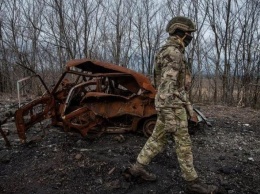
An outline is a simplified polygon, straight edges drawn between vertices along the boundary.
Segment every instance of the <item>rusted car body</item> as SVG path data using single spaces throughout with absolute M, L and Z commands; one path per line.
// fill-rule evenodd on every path
M 100 133 L 105 132 L 123 133 L 129 131 L 135 131 L 141 128 L 147 136 L 153 129 L 156 118 L 156 111 L 154 105 L 155 90 L 148 78 L 141 74 L 127 68 L 104 62 L 85 59 L 78 59 L 69 61 L 66 65 L 66 70 L 61 76 L 59 80 L 52 90 L 53 91 L 49 91 L 43 81 L 42 82 L 47 91 L 44 95 L 19 108 L 15 113 L 15 120 L 19 138 L 24 142 L 26 139 L 26 131 L 36 123 L 48 118 L 52 119 L 52 125 L 62 126 L 65 131 L 76 131 L 85 136 L 90 132 Z
M 140 130 L 147 136 L 151 135 L 155 125 L 156 119 L 156 111 L 154 105 L 154 100 L 156 91 L 148 78 L 141 74 L 127 68 L 112 64 L 100 61 L 84 59 L 77 59 L 69 61 L 66 65 L 66 69 L 56 84 L 50 92 L 39 75 L 32 75 L 38 78 L 46 89 L 46 93 L 40 97 L 21 107 L 15 113 L 15 121 L 19 138 L 24 143 L 26 139 L 26 131 L 35 124 L 49 118 L 53 126 L 62 126 L 65 131 L 74 131 L 79 132 L 83 137 L 90 133 L 102 133 L 106 132 L 115 133 L 121 133 Z M 196 125 L 201 122 L 207 122 L 203 115 L 197 109 L 198 120 L 191 122 Z M 23 81 L 31 77 L 17 81 Z

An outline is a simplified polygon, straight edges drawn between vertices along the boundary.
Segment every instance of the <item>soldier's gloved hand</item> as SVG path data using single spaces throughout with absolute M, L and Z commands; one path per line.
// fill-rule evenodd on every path
M 193 118 L 195 114 L 194 115 L 193 107 L 190 102 L 187 102 L 186 105 L 186 109 L 188 114 L 190 118 Z
M 196 113 L 194 112 L 193 107 L 190 102 L 187 102 L 186 106 L 186 110 L 188 114 L 189 118 L 189 120 L 190 120 L 197 123 L 198 122 L 198 118 Z

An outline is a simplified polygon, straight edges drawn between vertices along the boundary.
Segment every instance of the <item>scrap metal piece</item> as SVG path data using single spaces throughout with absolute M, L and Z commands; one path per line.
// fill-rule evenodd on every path
M 6 136 L 5 132 L 3 131 L 1 125 L 5 123 L 3 123 L 1 121 L 0 126 L 0 132 L 6 143 L 5 145 L 8 147 L 12 146 L 11 145 L 7 137 Z
M 193 108 L 193 109 L 197 115 L 199 117 L 203 120 L 202 121 L 206 123 L 208 127 L 212 127 L 212 125 L 204 115 L 202 112 L 195 108 Z
M 2 120 L 0 120 L 0 132 L 2 136 L 3 137 L 6 144 L 5 145 L 6 147 L 10 147 L 11 146 L 10 142 L 6 136 L 6 135 L 2 128 L 2 125 L 6 123 L 8 120 L 9 119 L 14 116 L 14 113 L 11 111 L 9 111 L 4 114 L 4 119 Z

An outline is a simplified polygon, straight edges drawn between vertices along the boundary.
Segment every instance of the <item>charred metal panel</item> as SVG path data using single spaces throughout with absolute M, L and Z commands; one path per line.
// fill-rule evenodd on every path
M 6 117 L 2 120 L 0 120 L 0 133 L 4 139 L 4 141 L 7 143 L 5 145 L 8 147 L 12 146 L 11 145 L 7 137 L 6 136 L 6 135 L 2 128 L 2 125 L 6 123 L 7 121 L 11 116 L 8 116 Z
M 26 136 L 25 133 L 28 128 L 41 121 L 45 119 L 49 118 L 53 116 L 54 101 L 52 97 L 49 95 L 47 95 L 35 100 L 20 108 L 15 112 L 15 121 L 17 129 L 18 135 L 22 142 L 26 140 Z
M 148 107 L 150 106 L 154 108 L 154 106 L 152 105 L 147 103 L 142 97 L 138 96 L 137 95 L 132 97 L 128 98 L 122 96 L 114 95 L 107 94 L 107 95 L 96 93 L 92 92 L 94 93 L 88 93 L 85 97 L 83 101 L 84 104 L 96 114 L 106 118 L 118 117 L 127 114 L 140 117 L 148 117 L 152 115 L 156 114 L 156 110 Z

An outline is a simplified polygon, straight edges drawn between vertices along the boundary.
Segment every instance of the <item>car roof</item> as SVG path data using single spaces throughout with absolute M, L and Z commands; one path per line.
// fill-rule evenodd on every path
M 107 73 L 121 73 L 130 75 L 132 76 L 119 76 L 117 79 L 121 85 L 122 85 L 131 91 L 137 93 L 141 87 L 142 88 L 151 93 L 150 97 L 154 97 L 156 92 L 155 89 L 148 78 L 142 74 L 128 68 L 102 61 L 95 60 L 91 60 L 86 58 L 82 59 L 74 59 L 67 62 L 66 67 L 67 70 L 71 70 L 73 68 L 77 68 L 81 70 L 86 72 L 90 72 L 93 74 L 99 73 L 98 74 L 102 73 L 106 74 Z

